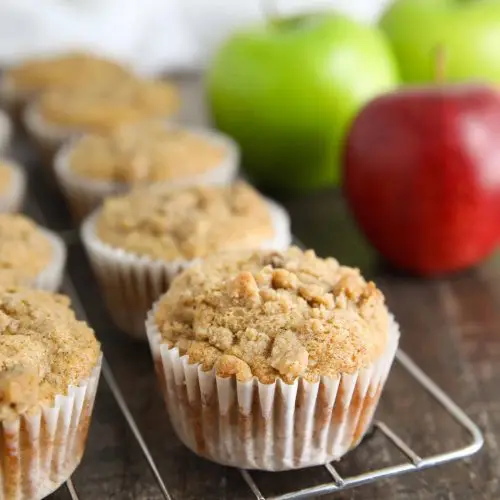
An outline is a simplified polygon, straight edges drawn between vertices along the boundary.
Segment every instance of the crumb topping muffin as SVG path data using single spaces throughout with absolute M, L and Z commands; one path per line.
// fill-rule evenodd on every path
M 178 94 L 174 86 L 167 82 L 156 80 L 129 79 L 104 85 L 92 85 L 84 88 L 70 89 L 57 89 L 49 90 L 41 95 L 36 106 L 37 112 L 46 123 L 98 132 L 107 132 L 123 124 L 136 122 L 150 118 L 162 118 L 172 115 L 178 108 Z
M 4 195 L 9 191 L 13 181 L 13 175 L 12 168 L 8 164 L 3 162 L 0 159 L 0 196 Z
M 238 182 L 231 186 L 195 186 L 176 190 L 164 185 L 160 185 L 138 188 L 128 194 L 107 199 L 97 217 L 96 224 L 96 232 L 99 239 L 112 247 L 122 249 L 134 254 L 164 261 L 189 260 L 205 256 L 220 250 L 255 248 L 275 236 L 270 210 L 266 202 L 254 189 L 244 182 Z
M 0 214 L 0 285 L 25 284 L 35 278 L 40 272 L 44 270 L 51 261 L 53 256 L 53 250 L 51 242 L 33 221 L 21 214 Z
M 100 83 L 109 83 L 119 81 L 125 78 L 131 78 L 131 73 L 121 65 L 106 59 L 88 54 L 80 53 L 72 53 L 50 58 L 31 60 L 12 68 L 5 72 L 4 77 L 17 92 L 30 95 L 54 88 L 72 88 L 83 87 Z
M 100 346 L 94 335 L 94 331 L 83 322 L 77 320 L 71 308 L 69 299 L 65 296 L 43 291 L 12 287 L 0 287 L 0 421 L 26 413 L 44 403 L 52 404 L 56 394 L 65 394 L 69 385 L 77 385 L 88 377 L 97 363 L 100 353 Z
M 69 168 L 75 173 L 84 178 L 130 184 L 141 182 L 149 182 L 170 181 L 203 173 L 219 166 L 227 153 L 221 144 L 216 144 L 199 134 L 180 128 L 167 127 L 162 121 L 152 121 L 118 128 L 108 135 L 89 134 L 79 140 L 72 151 L 69 160 Z
M 316 383 L 321 376 L 336 377 L 340 374 L 349 374 L 369 365 L 383 353 L 388 341 L 389 317 L 382 292 L 371 282 L 366 282 L 357 269 L 342 266 L 333 258 L 319 259 L 312 250 L 305 251 L 292 247 L 283 253 L 272 251 L 240 252 L 210 257 L 186 270 L 175 279 L 166 295 L 160 301 L 156 310 L 155 321 L 164 343 L 188 355 L 190 363 L 200 363 L 205 371 L 215 368 L 216 374 L 223 377 L 235 375 L 241 382 L 256 376 L 262 383 L 273 383 L 278 377 L 290 384 L 299 376 Z

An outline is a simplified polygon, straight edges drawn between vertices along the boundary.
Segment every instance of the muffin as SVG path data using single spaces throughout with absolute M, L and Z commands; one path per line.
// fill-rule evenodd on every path
M 87 87 L 89 85 L 108 84 L 132 77 L 131 72 L 123 66 L 101 57 L 83 53 L 71 53 L 48 58 L 41 58 L 27 61 L 11 68 L 4 72 L 0 81 L 0 101 L 5 108 L 17 114 L 27 102 L 42 92 L 57 88 L 67 88 L 71 89 Z
M 61 283 L 63 270 L 66 258 L 66 250 L 63 241 L 53 233 L 36 225 L 33 221 L 21 214 L 0 214 L 0 285 L 27 286 L 52 291 L 57 290 Z
M 24 115 L 25 126 L 29 134 L 46 154 L 47 159 L 67 140 L 76 134 L 88 132 L 93 133 L 108 133 L 120 126 L 150 119 L 170 117 L 177 111 L 179 100 L 176 88 L 167 81 L 134 79 L 124 79 L 112 84 L 90 85 L 84 88 L 56 89 L 47 91 L 26 108 Z
M 369 427 L 397 348 L 399 332 L 385 305 L 383 294 L 372 282 L 366 282 L 357 269 L 342 266 L 333 258 L 321 259 L 311 250 L 305 251 L 292 247 L 283 252 L 261 251 L 233 252 L 212 256 L 195 264 L 174 279 L 168 292 L 158 301 L 149 314 L 146 326 L 156 370 L 172 424 L 181 441 L 198 455 L 222 464 L 246 469 L 283 470 L 319 465 L 338 459 L 358 444 Z
M 92 329 L 76 319 L 67 297 L 38 290 L 0 286 L 0 476 L 2 488 L 2 500 L 36 500 L 44 498 L 69 478 L 81 460 L 85 447 L 101 365 L 101 349 Z
M 4 160 L 0 159 L 0 213 L 11 212 L 15 212 L 19 210 L 23 202 L 26 188 L 26 177 L 20 166 L 9 160 Z
M 56 178 L 67 198 L 74 215 L 77 220 L 88 214 L 107 197 L 129 191 L 134 185 L 160 183 L 167 183 L 173 186 L 200 184 L 226 184 L 232 181 L 236 175 L 239 155 L 237 146 L 230 138 L 216 132 L 173 126 L 161 121 L 154 120 L 121 127 L 107 135 L 89 134 L 71 141 L 60 149 L 55 158 L 54 167 Z
M 193 186 L 180 189 L 172 189 L 162 184 L 136 189 L 128 194 L 107 199 L 102 208 L 87 218 L 82 227 L 82 239 L 99 282 L 112 317 L 118 327 L 132 336 L 145 340 L 144 320 L 153 302 L 168 289 L 171 280 L 178 272 L 197 260 L 219 251 L 235 249 L 260 248 L 286 248 L 290 241 L 289 219 L 284 209 L 272 202 L 261 197 L 253 188 L 242 182 L 229 186 Z

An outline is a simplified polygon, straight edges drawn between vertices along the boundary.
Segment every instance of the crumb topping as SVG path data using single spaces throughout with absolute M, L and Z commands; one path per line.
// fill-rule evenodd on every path
M 132 77 L 131 73 L 121 65 L 106 59 L 83 53 L 72 53 L 50 58 L 31 60 L 9 69 L 6 73 L 6 78 L 13 83 L 15 90 L 31 94 L 55 88 L 81 88 L 91 85 L 111 83 Z
M 158 260 L 172 261 L 180 259 L 189 260 L 208 255 L 221 250 L 252 248 L 256 248 L 274 237 L 274 230 L 269 209 L 264 199 L 249 184 L 238 182 L 231 186 L 195 186 L 182 189 L 172 189 L 164 185 L 160 185 L 138 188 L 126 195 L 108 198 L 105 202 L 96 222 L 96 230 L 98 238 L 112 247 L 123 249 L 138 255 L 145 255 Z
M 69 299 L 65 296 L 44 291 L 2 286 L 0 290 L 0 421 L 25 413 L 41 404 L 51 404 L 57 394 L 67 394 L 68 385 L 77 385 L 89 377 L 98 360 L 100 353 L 100 346 L 94 335 L 94 331 L 83 322 L 77 320 L 71 308 Z
M 28 284 L 50 263 L 53 256 L 53 249 L 50 242 L 33 221 L 21 214 L 0 214 L 0 285 L 11 285 Z
M 151 118 L 164 118 L 170 116 L 178 109 L 178 94 L 174 86 L 167 82 L 156 80 L 125 79 L 111 84 L 93 85 L 82 88 L 49 90 L 41 95 L 37 103 L 37 110 L 44 119 L 49 123 L 77 128 L 99 133 L 106 133 L 123 124 L 132 123 Z
M 222 146 L 214 143 L 200 135 L 181 128 L 167 128 L 163 122 L 153 121 L 118 128 L 108 135 L 87 135 L 77 142 L 70 156 L 70 169 L 85 178 L 126 183 L 154 182 L 184 178 L 203 173 L 219 166 L 226 152 Z
M 10 189 L 12 181 L 13 174 L 12 169 L 7 163 L 2 163 L 0 159 L 0 195 L 8 193 Z
M 271 383 L 280 378 L 287 383 L 292 383 L 299 375 L 310 381 L 318 381 L 320 376 L 336 377 L 341 373 L 352 373 L 372 363 L 386 348 L 388 333 L 388 313 L 382 292 L 371 282 L 366 282 L 357 269 L 342 266 L 333 258 L 319 259 L 312 250 L 305 251 L 292 247 L 283 253 L 270 251 L 239 252 L 210 257 L 186 270 L 173 281 L 169 290 L 159 303 L 155 319 L 162 337 L 162 341 L 188 355 L 190 363 L 200 363 L 205 371 L 215 368 L 216 373 L 223 377 L 235 375 L 241 382 L 255 376 L 263 383 Z

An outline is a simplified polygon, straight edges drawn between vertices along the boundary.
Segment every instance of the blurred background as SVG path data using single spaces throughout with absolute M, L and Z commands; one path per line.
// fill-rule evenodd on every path
M 0 66 L 10 65 L 37 55 L 79 49 L 86 49 L 99 52 L 130 64 L 138 71 L 150 74 L 164 71 L 184 69 L 197 69 L 204 66 L 217 46 L 232 31 L 239 26 L 263 19 L 267 1 L 263 0 L 240 0 L 236 2 L 224 0 L 42 0 L 1 0 L 0 5 Z M 326 8 L 334 8 L 365 22 L 374 22 L 390 0 L 283 0 L 274 2 L 273 8 L 283 14 Z

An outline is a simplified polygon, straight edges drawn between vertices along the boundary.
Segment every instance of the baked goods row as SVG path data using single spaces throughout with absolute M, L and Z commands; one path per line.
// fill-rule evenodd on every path
M 382 292 L 356 270 L 291 246 L 290 221 L 284 209 L 235 177 L 238 164 L 237 145 L 220 134 L 180 128 L 163 120 L 166 107 L 134 93 L 142 81 L 115 65 L 87 56 L 72 56 L 44 63 L 50 70 L 45 78 L 41 62 L 18 71 L 25 86 L 10 83 L 11 104 L 25 104 L 29 95 L 28 110 L 45 110 L 43 96 L 52 95 L 46 102 L 75 102 L 60 115 L 44 112 L 44 131 L 49 117 L 57 116 L 64 129 L 91 132 L 63 143 L 55 157 L 54 173 L 80 225 L 81 237 L 113 320 L 122 331 L 149 343 L 159 383 L 173 427 L 183 443 L 199 455 L 219 463 L 246 468 L 281 470 L 305 467 L 337 459 L 359 443 L 369 426 L 397 348 L 400 331 L 386 308 Z M 67 298 L 56 293 L 64 269 L 65 247 L 60 238 L 19 213 L 0 214 L 0 356 L 1 486 L 6 499 L 41 499 L 69 477 L 82 457 L 97 385 L 102 354 L 92 329 L 75 318 Z M 5 163 L 3 178 L 0 171 L 0 193 L 10 193 L 17 168 Z M 124 101 L 154 112 L 121 112 Z M 96 84 L 95 69 L 103 64 L 102 83 Z M 122 88 L 117 94 L 88 90 Z M 87 73 L 95 75 L 84 84 Z M 4 210 L 15 211 L 12 203 Z

